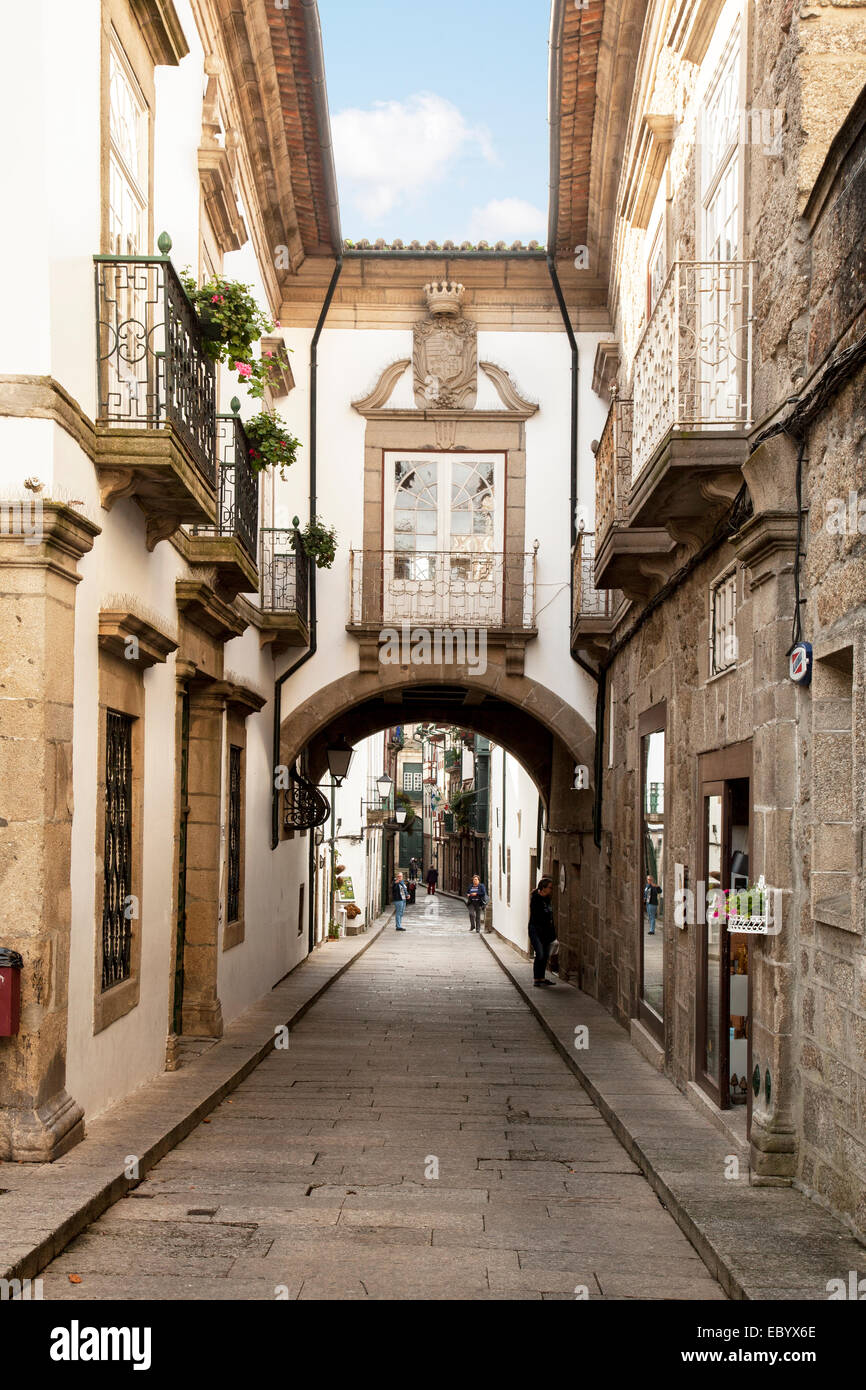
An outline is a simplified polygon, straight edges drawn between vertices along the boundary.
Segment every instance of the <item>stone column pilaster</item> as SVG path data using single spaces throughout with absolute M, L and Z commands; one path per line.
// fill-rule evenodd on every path
M 734 541 L 738 557 L 748 567 L 753 610 L 753 851 L 750 877 L 754 883 L 762 872 L 769 888 L 780 891 L 781 928 L 777 933 L 752 938 L 752 1067 L 760 1082 L 752 1097 L 751 1164 L 753 1182 L 763 1185 L 787 1184 L 795 1174 L 797 1157 L 796 1097 L 797 1083 L 794 1030 L 799 911 L 802 897 L 794 851 L 798 756 L 797 701 L 801 696 L 788 677 L 788 660 L 795 602 L 794 581 L 797 535 L 794 444 L 784 435 L 766 442 L 743 467 L 755 507 L 754 516 L 743 526 Z
M 220 682 L 201 685 L 191 681 L 189 729 L 189 815 L 187 823 L 186 930 L 184 961 L 183 1034 L 219 1037 L 224 1029 L 218 990 L 222 766 L 223 720 L 227 688 Z
M 0 1159 L 43 1163 L 59 1156 L 84 1136 L 83 1110 L 66 1092 L 67 1004 L 71 917 L 70 871 L 72 814 L 73 664 L 77 560 L 91 549 L 100 528 L 67 506 L 35 498 L 30 502 L 0 502 L 0 943 L 23 955 L 21 1024 L 18 1036 L 0 1039 Z

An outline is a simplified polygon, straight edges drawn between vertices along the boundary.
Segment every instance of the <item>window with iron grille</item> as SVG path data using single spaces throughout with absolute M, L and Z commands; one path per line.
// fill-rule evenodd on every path
M 737 639 L 738 571 L 735 570 L 711 586 L 711 658 L 712 674 L 718 674 L 736 665 L 738 656 Z
M 131 973 L 132 885 L 132 717 L 108 709 L 106 731 L 104 872 L 104 888 L 102 934 L 102 991 L 128 979 Z
M 241 816 L 241 781 L 242 749 L 231 744 L 229 762 L 228 852 L 227 915 L 227 922 L 239 921 L 240 915 Z

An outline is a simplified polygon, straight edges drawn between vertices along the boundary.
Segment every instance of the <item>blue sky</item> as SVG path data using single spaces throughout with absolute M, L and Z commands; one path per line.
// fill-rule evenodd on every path
M 548 175 L 547 79 L 549 0 L 436 0 L 432 5 L 400 0 L 319 0 L 344 236 L 412 240 L 537 240 L 545 242 Z

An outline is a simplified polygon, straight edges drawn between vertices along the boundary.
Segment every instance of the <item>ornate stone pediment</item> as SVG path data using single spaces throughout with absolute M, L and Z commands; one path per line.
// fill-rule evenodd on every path
M 413 361 L 415 402 L 418 408 L 473 409 L 477 398 L 477 339 L 476 324 L 462 316 L 463 286 L 449 280 L 425 285 L 428 308 L 427 316 L 415 323 Z
M 476 324 L 462 316 L 463 285 L 445 280 L 430 283 L 424 287 L 429 313 L 414 325 L 413 357 L 397 359 L 383 369 L 373 389 L 352 403 L 353 409 L 367 418 L 415 418 L 419 411 L 436 426 L 436 448 L 449 448 L 453 444 L 458 420 L 466 413 L 476 421 L 501 419 L 504 414 L 525 421 L 538 411 L 538 405 L 522 396 L 506 369 L 490 361 L 478 362 Z M 477 409 L 479 365 L 493 386 L 505 409 Z M 404 374 L 411 367 L 415 408 L 389 406 L 389 402 Z

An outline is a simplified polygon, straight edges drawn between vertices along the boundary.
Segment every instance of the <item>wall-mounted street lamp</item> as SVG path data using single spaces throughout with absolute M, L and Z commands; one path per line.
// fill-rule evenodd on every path
M 377 800 L 362 798 L 360 804 L 361 810 L 360 814 L 363 819 L 364 806 L 377 804 L 377 810 L 383 809 L 379 803 L 384 802 L 386 810 L 390 805 L 390 798 L 393 782 L 391 778 L 387 772 L 383 772 L 376 780 Z
M 326 753 L 329 771 L 334 782 L 339 787 L 348 774 L 355 750 L 343 736 L 327 747 Z

